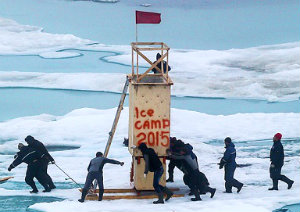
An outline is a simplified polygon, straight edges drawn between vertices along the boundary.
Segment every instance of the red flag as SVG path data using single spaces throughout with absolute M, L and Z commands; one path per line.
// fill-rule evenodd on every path
M 160 13 L 148 12 L 140 11 L 136 11 L 136 24 L 159 24 L 161 21 L 161 15 Z

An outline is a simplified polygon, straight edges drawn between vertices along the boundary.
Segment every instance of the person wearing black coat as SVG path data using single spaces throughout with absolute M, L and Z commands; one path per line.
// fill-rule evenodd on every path
M 33 137 L 30 135 L 28 135 L 25 139 L 26 143 L 27 141 L 28 146 L 36 150 L 41 156 L 41 168 L 46 175 L 47 184 L 48 184 L 50 189 L 55 189 L 56 187 L 53 182 L 52 179 L 47 172 L 49 163 L 50 161 L 53 165 L 55 162 L 53 158 L 43 144 L 43 143 L 37 140 Z
M 32 193 L 36 193 L 39 191 L 38 190 L 33 179 L 35 177 L 44 188 L 45 190 L 42 192 L 50 192 L 51 190 L 46 182 L 46 175 L 40 167 L 41 167 L 41 155 L 36 151 L 32 148 L 28 146 L 25 146 L 21 143 L 19 143 L 18 148 L 20 150 L 15 157 L 14 161 L 11 164 L 8 169 L 8 171 L 10 171 L 14 168 L 16 167 L 23 162 L 27 164 L 28 164 L 26 174 L 25 181 L 33 190 L 29 192 Z
M 163 186 L 159 184 L 160 179 L 163 175 L 164 171 L 162 164 L 159 158 L 155 152 L 152 148 L 148 148 L 145 143 L 141 143 L 138 147 L 141 152 L 142 152 L 144 160 L 145 160 L 145 166 L 144 177 L 146 178 L 148 171 L 153 172 L 154 172 L 153 185 L 154 188 L 157 193 L 158 197 L 158 200 L 153 202 L 153 204 L 164 204 L 163 195 L 164 192 L 167 196 L 165 200 L 166 201 L 167 201 L 172 197 L 173 193 L 173 192 L 166 187 L 163 187 Z
M 284 163 L 284 150 L 281 141 L 282 135 L 279 133 L 278 133 L 274 135 L 273 140 L 273 145 L 270 151 L 270 159 L 271 163 L 270 168 L 270 178 L 272 179 L 273 183 L 273 187 L 269 188 L 269 190 L 278 190 L 278 181 L 280 180 L 288 184 L 288 188 L 289 190 L 292 186 L 294 182 L 294 181 L 291 180 L 284 175 L 281 175 L 281 169 Z
M 166 61 L 163 61 L 163 68 L 164 74 L 166 73 L 167 65 Z M 154 63 L 161 58 L 161 54 L 159 53 L 157 53 L 156 57 L 156 61 L 152 62 Z M 159 62 L 156 66 L 161 70 L 162 70 L 161 67 L 161 62 Z M 159 73 L 161 73 L 154 68 L 151 70 L 155 73 L 153 74 Z M 168 64 L 168 72 L 171 71 L 171 68 Z
M 224 153 L 224 155 L 221 159 L 220 164 L 219 162 L 219 167 L 221 170 L 224 166 L 225 168 L 225 185 L 226 193 L 232 193 L 232 187 L 236 187 L 238 193 L 240 192 L 243 186 L 243 183 L 240 182 L 234 178 L 234 174 L 236 167 L 236 160 L 235 162 L 236 154 L 235 146 L 232 142 L 230 137 L 226 137 L 224 141 L 226 150 Z

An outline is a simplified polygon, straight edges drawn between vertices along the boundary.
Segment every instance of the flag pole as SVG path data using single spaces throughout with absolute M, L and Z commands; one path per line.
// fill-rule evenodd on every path
M 138 35 L 137 28 L 137 24 L 135 24 L 136 26 L 136 42 L 138 42 Z

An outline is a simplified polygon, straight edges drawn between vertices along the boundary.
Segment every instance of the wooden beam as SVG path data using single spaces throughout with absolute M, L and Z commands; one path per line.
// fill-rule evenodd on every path
M 153 199 L 157 198 L 157 195 L 153 194 L 149 195 L 119 195 L 107 196 L 103 196 L 103 200 L 111 200 L 128 199 Z M 86 200 L 98 200 L 98 196 L 97 195 L 93 195 L 89 196 L 90 195 L 86 196 Z M 184 194 L 173 194 L 172 198 L 173 197 L 184 197 Z M 165 196 L 166 198 L 166 195 Z
M 135 48 L 142 51 L 148 51 L 157 50 L 155 51 L 160 50 L 169 50 L 169 48 L 154 48 L 148 47 L 150 48 Z
M 104 189 L 104 193 L 152 193 L 155 191 L 137 191 L 137 190 L 133 188 L 130 188 L 126 189 Z M 172 191 L 179 191 L 179 188 L 168 188 Z M 99 189 L 95 189 L 94 192 L 94 193 L 98 194 L 96 193 L 99 193 Z M 82 189 L 79 189 L 80 192 L 82 192 Z
M 166 54 L 164 55 L 160 58 L 159 57 L 159 61 L 158 59 L 150 68 L 149 67 L 147 71 L 143 73 L 140 77 L 137 78 L 137 82 L 138 82 L 146 75 L 152 70 L 154 66 L 155 66 L 160 62 L 166 57 Z
M 137 50 L 137 53 L 148 62 L 151 66 L 152 67 L 153 67 L 152 70 L 154 68 L 161 73 L 163 72 L 156 66 L 153 66 L 153 65 L 152 61 L 149 60 L 144 54 Z

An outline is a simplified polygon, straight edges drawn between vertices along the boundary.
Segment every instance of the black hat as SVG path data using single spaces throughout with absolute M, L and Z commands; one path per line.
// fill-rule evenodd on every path
M 25 139 L 25 140 L 28 144 L 28 142 L 31 143 L 29 142 L 34 141 L 34 137 L 30 135 L 28 135 Z
M 139 149 L 143 152 L 145 152 L 147 149 L 147 145 L 145 143 L 141 143 L 138 147 L 138 149 Z
M 231 143 L 232 141 L 230 137 L 227 137 L 223 140 L 227 143 Z
M 102 157 L 103 155 L 103 153 L 101 152 L 97 152 L 96 155 L 96 157 Z

